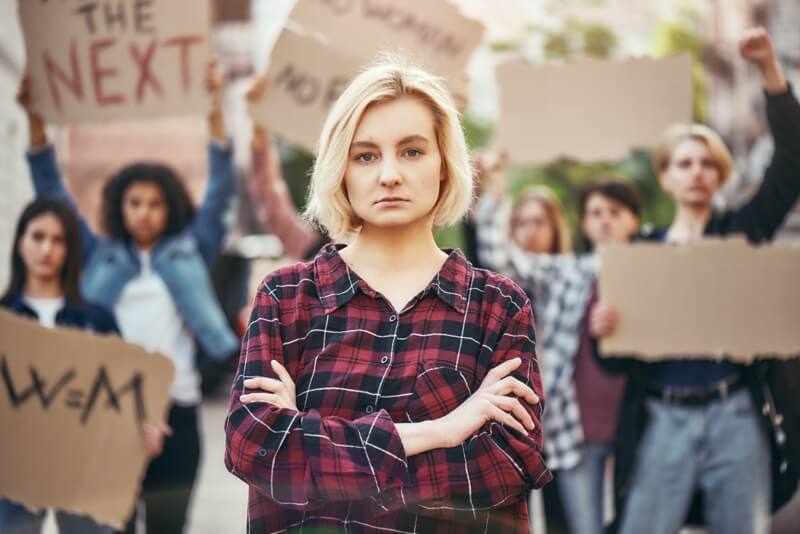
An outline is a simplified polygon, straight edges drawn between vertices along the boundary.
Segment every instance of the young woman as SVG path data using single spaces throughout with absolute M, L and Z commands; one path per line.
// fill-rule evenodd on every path
M 547 463 L 553 470 L 570 532 L 591 534 L 603 532 L 603 488 L 607 462 L 611 454 L 624 381 L 609 375 L 597 365 L 588 320 L 589 311 L 597 298 L 595 284 L 598 265 L 595 256 L 554 255 L 544 248 L 522 248 L 518 239 L 507 240 L 509 222 L 514 225 L 515 218 L 508 216 L 509 202 L 505 199 L 504 174 L 497 174 L 478 203 L 477 214 L 479 251 L 484 264 L 516 281 L 540 302 L 534 304 L 538 317 L 543 383 L 548 400 L 548 409 L 545 416 Z M 582 235 L 592 249 L 602 242 L 626 242 L 638 232 L 642 201 L 635 187 L 620 178 L 589 185 L 581 190 L 578 201 Z
M 685 521 L 695 492 L 702 492 L 704 518 L 712 532 L 755 534 L 769 532 L 771 506 L 782 504 L 793 493 L 797 483 L 797 466 L 786 467 L 786 443 L 779 438 L 781 422 L 763 394 L 765 383 L 760 364 L 747 366 L 709 356 L 705 359 L 659 361 L 655 363 L 621 360 L 606 365 L 628 373 L 629 378 L 618 431 L 615 480 L 619 498 L 626 498 L 621 524 L 622 534 L 643 532 L 670 533 L 678 531 Z M 760 187 L 751 200 L 737 211 L 717 212 L 712 207 L 712 197 L 731 175 L 731 155 L 717 134 L 702 125 L 678 125 L 667 130 L 653 157 L 663 187 L 673 196 L 677 208 L 673 223 L 661 237 L 667 243 L 684 244 L 709 235 L 744 234 L 752 243 L 770 240 L 800 195 L 800 105 L 785 80 L 768 34 L 762 28 L 748 30 L 740 42 L 741 57 L 758 67 L 766 94 L 768 123 L 776 144 L 773 158 Z M 611 335 L 620 320 L 614 307 L 600 303 L 592 310 L 591 327 L 596 336 Z M 781 488 L 786 477 L 795 476 L 787 494 Z
M 353 235 L 349 246 L 327 246 L 311 262 L 293 265 L 267 276 L 260 287 L 243 345 L 238 375 L 234 383 L 227 422 L 226 466 L 250 486 L 249 531 L 278 532 L 304 528 L 351 529 L 363 532 L 528 532 L 527 492 L 551 479 L 542 459 L 540 386 L 530 302 L 522 291 L 506 278 L 472 267 L 459 251 L 441 251 L 433 240 L 433 227 L 458 221 L 470 206 L 472 175 L 466 146 L 453 100 L 436 77 L 395 60 L 385 60 L 358 75 L 335 103 L 323 128 L 310 191 L 308 214 L 334 238 Z
M 22 212 L 15 232 L 11 262 L 11 281 L 0 302 L 0 307 L 37 320 L 45 327 L 67 326 L 103 333 L 118 333 L 117 326 L 112 315 L 103 308 L 85 301 L 81 296 L 78 283 L 81 266 L 81 251 L 78 221 L 70 206 L 61 200 L 50 198 L 40 198 L 29 204 Z M 21 505 L 5 499 L 0 499 L 0 532 L 12 534 L 37 534 L 41 532 L 46 512 L 33 513 Z M 90 517 L 57 511 L 55 515 L 60 534 L 111 534 L 112 528 L 96 524 Z M 48 473 L 40 473 L 44 479 Z
M 176 377 L 171 390 L 171 406 L 168 421 L 173 433 L 164 442 L 162 453 L 151 462 L 143 483 L 143 493 L 148 533 L 178 533 L 182 531 L 200 457 L 200 440 L 197 411 L 201 398 L 199 373 L 195 367 L 196 340 L 213 359 L 223 360 L 238 349 L 239 341 L 230 329 L 212 288 L 207 269 L 217 256 L 226 230 L 223 217 L 234 190 L 232 149 L 226 140 L 220 105 L 222 83 L 211 67 L 208 82 L 213 95 L 209 121 L 211 140 L 209 147 L 210 174 L 203 203 L 196 212 L 179 177 L 165 165 L 141 162 L 127 166 L 109 180 L 103 192 L 103 225 L 108 237 L 96 236 L 80 218 L 81 237 L 84 260 L 82 287 L 84 296 L 114 310 L 124 339 L 169 356 L 176 365 Z M 63 183 L 52 146 L 47 143 L 43 121 L 40 116 L 28 107 L 31 138 L 31 148 L 28 158 L 37 195 L 55 195 L 73 202 Z M 133 532 L 135 516 L 128 528 Z M 22 105 L 28 103 L 23 91 Z

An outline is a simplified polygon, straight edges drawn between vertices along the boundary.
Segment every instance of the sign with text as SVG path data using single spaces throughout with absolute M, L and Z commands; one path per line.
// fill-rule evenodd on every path
M 30 77 L 35 107 L 47 121 L 56 124 L 107 121 L 122 118 L 141 118 L 172 115 L 205 115 L 210 104 L 205 84 L 206 70 L 210 55 L 210 3 L 205 0 L 19 0 L 19 9 L 25 37 L 28 61 L 27 72 Z
M 534 65 L 516 61 L 499 65 L 497 74 L 500 91 L 500 117 L 497 129 L 497 142 L 508 150 L 511 161 L 520 164 L 542 164 L 563 157 L 584 161 L 618 160 L 627 157 L 631 149 L 653 147 L 667 126 L 677 122 L 690 122 L 692 118 L 691 58 L 687 53 L 661 59 L 640 58 L 617 61 L 584 58 L 567 63 L 549 63 Z
M 777 246 L 751 246 L 742 239 L 709 240 L 686 246 L 670 246 L 658 243 L 640 243 L 629 245 L 607 245 L 600 247 L 601 268 L 599 282 L 601 299 L 617 308 L 621 317 L 615 335 L 602 340 L 601 353 L 605 355 L 635 356 L 645 360 L 684 358 L 725 358 L 745 362 L 762 355 L 791 358 L 800 355 L 800 330 L 796 327 L 800 312 L 800 249 Z
M 33 510 L 49 507 L 90 516 L 100 522 L 121 530 L 132 512 L 148 460 L 143 446 L 142 425 L 164 422 L 169 400 L 169 390 L 174 374 L 174 366 L 169 359 L 124 342 L 116 336 L 102 336 L 74 329 L 42 327 L 35 321 L 0 310 L 0 419 L 4 430 L 0 445 L 0 495 L 21 503 Z
M 405 2 L 386 0 L 298 0 L 289 17 L 289 21 L 272 50 L 268 72 L 270 83 L 264 103 L 251 108 L 251 115 L 294 143 L 313 152 L 329 109 L 359 69 L 374 60 L 380 51 L 399 52 L 417 64 L 444 78 L 451 90 L 466 95 L 466 65 L 483 37 L 483 24 L 466 17 L 449 0 L 409 0 Z

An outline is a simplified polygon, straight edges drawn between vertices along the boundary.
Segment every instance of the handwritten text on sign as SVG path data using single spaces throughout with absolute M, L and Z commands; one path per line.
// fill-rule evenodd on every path
M 28 73 L 31 78 L 36 107 L 49 122 L 62 123 L 102 121 L 120 118 L 150 117 L 168 115 L 205 114 L 208 101 L 204 86 L 205 70 L 209 55 L 209 4 L 203 0 L 24 0 L 19 3 L 29 60 Z

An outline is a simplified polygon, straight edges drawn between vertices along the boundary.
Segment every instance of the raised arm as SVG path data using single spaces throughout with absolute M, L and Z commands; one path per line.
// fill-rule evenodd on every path
M 248 188 L 257 204 L 256 212 L 262 225 L 280 239 L 285 255 L 297 259 L 305 259 L 310 251 L 322 240 L 322 236 L 308 225 L 300 216 L 291 198 L 281 171 L 279 154 L 270 141 L 269 131 L 266 126 L 254 120 L 253 133 L 251 145 L 251 165 L 247 177 Z M 263 76 L 256 79 L 247 93 L 248 103 L 255 104 L 265 97 L 267 82 Z
M 752 241 L 770 240 L 800 196 L 800 105 L 787 82 L 776 56 L 770 37 L 765 30 L 758 28 L 747 32 L 739 44 L 742 57 L 754 64 L 759 71 L 766 96 L 768 125 L 774 140 L 774 153 L 758 191 L 746 205 L 732 214 L 734 230 L 746 233 Z
M 84 265 L 90 256 L 98 239 L 85 220 L 72 196 L 65 186 L 57 160 L 54 147 L 47 138 L 46 131 L 46 125 L 42 116 L 35 109 L 30 90 L 30 81 L 26 78 L 22 81 L 18 97 L 18 102 L 26 113 L 28 121 L 30 142 L 27 158 L 31 174 L 34 190 L 37 197 L 50 196 L 59 198 L 71 205 L 74 210 L 79 222 L 82 252 L 81 256 Z

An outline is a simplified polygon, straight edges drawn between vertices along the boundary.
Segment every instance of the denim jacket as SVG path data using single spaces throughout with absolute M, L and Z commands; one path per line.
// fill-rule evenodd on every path
M 223 360 L 239 349 L 239 339 L 230 328 L 213 289 L 208 270 L 218 256 L 226 230 L 223 217 L 234 191 L 234 172 L 231 147 L 210 143 L 209 148 L 210 175 L 203 201 L 190 225 L 181 233 L 162 238 L 152 250 L 152 265 L 157 274 L 162 278 L 191 333 L 209 356 L 216 360 Z M 82 293 L 87 299 L 111 310 L 126 284 L 138 275 L 141 268 L 138 255 L 132 244 L 99 236 L 92 232 L 84 218 L 79 214 L 81 233 L 83 268 L 81 284 Z M 65 188 L 57 162 L 53 145 L 28 155 L 36 195 L 61 197 L 77 209 L 71 195 Z

